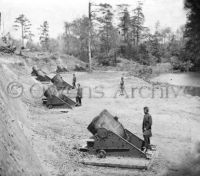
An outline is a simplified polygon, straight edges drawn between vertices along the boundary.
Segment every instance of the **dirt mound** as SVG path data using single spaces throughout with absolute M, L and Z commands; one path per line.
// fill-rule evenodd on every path
M 29 142 L 24 134 L 23 130 L 28 129 L 30 124 L 27 118 L 27 112 L 26 105 L 19 99 L 21 98 L 15 99 L 8 95 L 7 87 L 10 82 L 16 79 L 17 75 L 14 74 L 14 72 L 6 70 L 2 63 L 0 66 L 0 112 L 1 116 L 0 123 L 0 127 L 1 131 L 0 136 L 0 175 L 3 176 L 40 176 L 47 175 L 43 169 L 40 165 L 39 161 Z
M 65 71 L 73 71 L 76 67 L 78 65 L 82 67 L 86 70 L 86 68 L 87 64 L 83 62 L 76 58 L 76 57 L 63 54 L 62 55 L 58 54 L 53 54 L 42 52 L 44 53 L 38 52 L 24 52 L 23 55 L 24 55 L 24 59 L 29 67 L 37 66 L 37 68 L 41 69 L 47 73 L 53 72 L 57 72 L 56 71 L 58 67 L 65 68 Z
M 108 71 L 123 71 L 128 73 L 124 75 L 127 76 L 132 76 L 140 78 L 144 80 L 150 80 L 148 79 L 154 76 L 163 73 L 170 73 L 172 70 L 172 65 L 169 63 L 160 63 L 152 65 L 143 65 L 139 63 L 132 60 L 128 60 L 123 58 L 117 58 L 117 61 L 116 66 L 103 66 L 98 64 L 97 60 L 93 60 L 93 67 L 95 70 Z

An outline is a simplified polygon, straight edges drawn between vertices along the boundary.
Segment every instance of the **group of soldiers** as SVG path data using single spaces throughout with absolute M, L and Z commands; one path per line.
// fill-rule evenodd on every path
M 142 130 L 144 139 L 144 142 L 142 146 L 142 150 L 146 152 L 147 150 L 151 150 L 150 139 L 152 137 L 152 133 L 151 129 L 152 125 L 152 118 L 150 114 L 149 113 L 149 109 L 148 107 L 144 107 L 144 114 L 142 126 Z M 73 78 L 72 83 L 73 88 L 78 88 L 77 89 L 76 100 L 77 105 L 80 106 L 82 105 L 82 100 L 81 102 L 82 96 L 82 89 L 79 82 L 76 87 L 76 78 L 75 74 L 73 74 Z M 121 77 L 120 86 L 120 95 L 123 96 L 124 94 L 125 86 L 124 79 L 125 78 Z

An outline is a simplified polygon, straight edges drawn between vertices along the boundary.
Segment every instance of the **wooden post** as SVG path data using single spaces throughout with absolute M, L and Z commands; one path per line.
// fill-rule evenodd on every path
M 88 38 L 89 36 L 88 41 L 88 50 L 89 64 L 89 72 L 92 72 L 92 65 L 91 50 L 91 4 L 89 1 L 89 34 Z

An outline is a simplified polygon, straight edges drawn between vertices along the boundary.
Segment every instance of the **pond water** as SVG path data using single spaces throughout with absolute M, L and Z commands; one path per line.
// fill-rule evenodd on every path
M 151 79 L 153 82 L 157 82 L 168 83 L 173 85 L 182 86 L 189 86 L 200 87 L 200 73 L 188 72 L 190 73 L 170 73 L 162 74 L 158 76 Z
M 186 87 L 187 91 L 186 92 L 191 95 L 196 96 L 200 96 L 200 73 L 194 72 L 189 72 L 185 73 L 170 73 L 162 74 L 158 76 L 151 79 L 152 82 L 169 83 L 171 85 L 179 86 L 183 86 Z

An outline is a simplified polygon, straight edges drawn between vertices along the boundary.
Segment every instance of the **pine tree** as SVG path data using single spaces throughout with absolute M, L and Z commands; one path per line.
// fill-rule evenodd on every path
M 40 27 L 40 38 L 39 36 L 40 43 L 43 49 L 48 50 L 49 48 L 49 25 L 47 21 L 44 21 L 42 25 Z
M 19 15 L 15 20 L 15 24 L 14 26 L 17 31 L 20 27 L 21 31 L 22 47 L 24 47 L 24 39 L 28 39 L 31 40 L 33 35 L 34 34 L 32 34 L 30 29 L 31 25 L 30 21 L 26 18 L 24 14 Z
M 99 4 L 100 7 L 99 12 L 99 17 L 97 19 L 100 25 L 99 30 L 100 42 L 101 40 L 100 49 L 101 53 L 104 53 L 107 57 L 109 54 L 109 50 L 111 49 L 112 33 L 114 29 L 112 21 L 113 19 L 112 6 L 108 4 Z
M 136 45 L 137 47 L 139 43 L 142 35 L 142 31 L 144 30 L 144 25 L 143 27 L 144 21 L 144 15 L 142 9 L 142 3 L 139 2 L 137 6 L 133 11 L 133 16 L 131 18 L 132 34 L 134 42 Z
M 130 15 L 128 9 L 129 5 L 125 4 L 120 4 L 119 6 L 118 4 L 119 10 L 118 14 L 119 16 L 119 22 L 118 27 L 121 32 L 122 37 L 123 35 L 123 40 L 124 42 L 128 42 L 129 38 L 130 22 Z
M 131 27 L 130 24 L 130 14 L 128 10 L 129 5 L 125 4 L 122 4 L 118 5 L 118 11 L 119 21 L 118 28 L 120 32 L 120 34 L 122 39 L 121 40 L 120 45 L 121 55 L 122 53 L 124 57 L 128 58 L 129 54 L 129 51 L 128 53 L 131 43 L 131 35 L 130 30 L 131 32 L 130 27 Z

